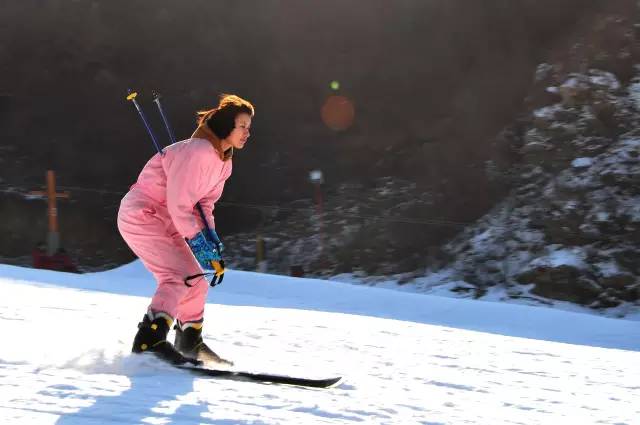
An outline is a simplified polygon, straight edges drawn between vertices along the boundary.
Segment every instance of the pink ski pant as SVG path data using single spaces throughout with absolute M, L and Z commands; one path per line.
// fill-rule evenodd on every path
M 192 287 L 185 286 L 185 277 L 203 272 L 193 256 L 184 239 L 177 231 L 172 222 L 166 206 L 162 206 L 139 191 L 132 189 L 121 201 L 117 222 L 120 233 L 128 245 L 154 277 L 157 283 L 157 289 L 151 301 L 150 307 L 154 312 L 162 311 L 183 322 L 197 321 L 203 318 L 205 302 L 209 286 L 205 278 L 197 278 L 189 282 Z

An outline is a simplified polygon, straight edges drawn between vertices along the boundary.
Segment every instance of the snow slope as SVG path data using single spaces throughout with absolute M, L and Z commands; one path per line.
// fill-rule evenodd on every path
M 202 379 L 157 363 L 152 357 L 129 355 L 130 344 L 155 283 L 138 261 L 117 269 L 96 274 L 75 275 L 0 265 L 0 323 L 4 340 L 0 347 L 0 422 L 10 424 L 101 424 L 109 423 L 190 424 L 230 424 L 363 423 L 371 424 L 544 423 L 640 423 L 640 323 L 542 308 L 438 297 L 317 280 L 230 271 L 222 286 L 210 291 L 205 321 L 205 339 L 224 357 L 235 359 L 237 369 L 321 378 L 337 375 L 346 377 L 338 387 L 324 390 Z

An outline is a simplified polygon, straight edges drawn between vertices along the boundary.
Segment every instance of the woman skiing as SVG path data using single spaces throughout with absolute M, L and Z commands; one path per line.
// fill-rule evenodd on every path
M 213 212 L 214 204 L 222 195 L 224 184 L 232 172 L 232 156 L 234 149 L 242 149 L 247 141 L 254 111 L 252 103 L 234 95 L 222 95 L 216 108 L 198 112 L 197 127 L 191 138 L 170 145 L 150 159 L 140 173 L 136 182 L 122 200 L 118 215 L 118 228 L 127 244 L 153 275 L 157 283 L 157 288 L 146 313 L 138 326 L 132 349 L 134 353 L 151 352 L 174 364 L 209 362 L 230 363 L 216 355 L 202 340 L 204 308 L 209 285 L 206 278 L 210 276 L 219 283 L 223 276 L 222 245 L 216 233 Z M 167 341 L 167 335 L 175 319 L 176 334 L 174 345 Z M 200 208 L 204 211 L 205 224 L 200 213 Z

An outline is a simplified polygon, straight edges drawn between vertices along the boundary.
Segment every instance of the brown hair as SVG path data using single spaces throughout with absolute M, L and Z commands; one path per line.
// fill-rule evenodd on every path
M 206 124 L 213 133 L 220 139 L 228 137 L 235 127 L 235 119 L 238 114 L 242 113 L 246 113 L 253 117 L 255 111 L 253 105 L 248 101 L 243 99 L 238 96 L 229 94 L 221 94 L 218 107 L 211 109 L 197 112 L 197 122 L 198 126 L 202 126 Z

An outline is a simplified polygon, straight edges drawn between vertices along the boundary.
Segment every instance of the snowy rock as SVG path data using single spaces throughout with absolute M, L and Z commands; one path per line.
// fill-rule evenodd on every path
M 575 168 L 586 168 L 590 167 L 593 163 L 592 159 L 587 157 L 583 157 L 581 158 L 576 158 L 576 159 L 572 161 L 571 166 Z
M 604 88 L 613 91 L 620 89 L 621 85 L 615 75 L 609 72 L 596 69 L 590 69 L 589 72 L 589 83 L 600 88 Z
M 585 264 L 585 253 L 582 249 L 574 247 L 575 248 L 569 248 L 551 249 L 547 255 L 539 257 L 530 263 L 530 266 L 554 267 L 567 266 L 575 268 L 584 268 Z
M 535 81 L 538 82 L 548 79 L 551 75 L 553 70 L 553 65 L 552 65 L 548 63 L 542 63 L 537 66 L 535 73 Z
M 640 252 L 636 250 L 632 249 L 623 249 L 613 253 L 613 257 L 616 261 L 620 265 L 628 270 L 635 275 L 640 275 Z
M 535 141 L 528 143 L 521 148 L 521 153 L 526 154 L 531 154 L 547 152 L 553 148 L 550 144 L 542 142 Z
M 539 119 L 550 120 L 554 119 L 556 113 L 562 109 L 562 105 L 558 104 L 554 104 L 556 105 L 547 106 L 534 110 L 533 113 L 534 117 Z
M 633 101 L 636 107 L 636 108 L 640 110 L 640 82 L 636 82 L 636 83 L 630 85 L 629 90 L 629 95 L 630 97 Z
M 558 90 L 562 98 L 562 103 L 564 106 L 571 107 L 577 106 L 584 103 L 588 100 L 588 95 L 590 88 L 588 82 L 581 75 L 574 74 L 561 85 Z
M 604 287 L 608 287 L 618 289 L 623 289 L 629 285 L 636 282 L 636 277 L 628 273 L 617 273 L 602 277 L 598 280 L 600 284 Z
M 597 136 L 578 136 L 571 141 L 571 145 L 576 154 L 592 158 L 600 154 L 604 153 L 611 144 L 611 140 L 605 137 Z
M 540 265 L 517 275 L 516 280 L 522 284 L 533 284 L 535 285 L 531 292 L 532 293 L 546 298 L 574 302 L 585 305 L 589 304 L 597 300 L 602 288 L 593 281 L 583 277 L 580 269 L 571 265 L 563 264 L 551 266 Z

